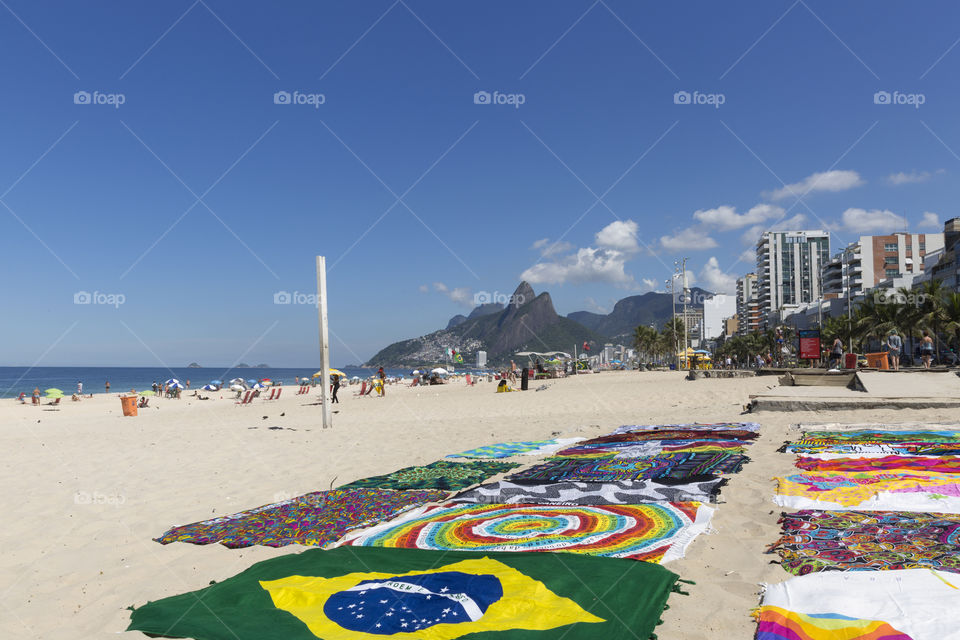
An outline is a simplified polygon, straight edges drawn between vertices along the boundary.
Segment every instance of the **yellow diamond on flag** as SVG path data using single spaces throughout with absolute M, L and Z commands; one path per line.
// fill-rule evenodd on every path
M 575 623 L 597 623 L 606 621 L 589 613 L 572 600 L 556 595 L 542 583 L 499 561 L 484 558 L 461 561 L 428 571 L 413 571 L 401 574 L 358 572 L 332 578 L 296 576 L 260 582 L 261 587 L 268 591 L 275 606 L 290 613 L 304 623 L 314 635 L 325 640 L 373 640 L 391 637 L 415 637 L 419 640 L 452 640 L 471 633 L 517 629 L 547 630 Z

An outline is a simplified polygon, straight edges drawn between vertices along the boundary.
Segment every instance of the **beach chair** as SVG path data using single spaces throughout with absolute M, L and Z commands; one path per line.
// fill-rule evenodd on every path
M 273 400 L 275 399 L 276 389 L 271 389 L 270 395 L 264 400 Z
M 282 387 L 277 389 L 276 397 L 273 399 L 277 400 L 279 399 L 283 389 L 282 390 Z
M 359 394 L 361 396 L 366 395 L 367 391 L 367 382 L 363 380 Z
M 412 383 L 408 386 L 413 387 L 418 386 L 420 381 L 419 377 L 414 377 Z
M 466 384 L 469 386 L 473 386 L 475 383 L 472 379 L 472 378 L 471 374 L 466 374 L 465 377 Z
M 234 404 L 241 405 L 248 405 L 252 398 L 252 391 L 249 390 L 245 392 L 243 398 L 239 401 Z

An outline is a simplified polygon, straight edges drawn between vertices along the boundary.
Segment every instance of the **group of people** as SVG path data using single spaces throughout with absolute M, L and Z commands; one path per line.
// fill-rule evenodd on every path
M 895 329 L 891 329 L 888 334 L 885 345 L 890 369 L 895 371 L 899 371 L 901 358 L 903 350 L 903 341 Z M 922 333 L 922 338 L 920 346 L 920 354 L 924 369 L 930 369 L 935 353 L 935 346 L 933 340 L 928 331 L 924 330 Z

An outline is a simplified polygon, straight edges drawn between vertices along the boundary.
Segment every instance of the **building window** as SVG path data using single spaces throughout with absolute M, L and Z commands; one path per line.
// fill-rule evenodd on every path
M 886 243 L 884 246 L 884 250 L 888 252 L 897 252 L 898 250 L 898 244 L 896 243 Z
M 884 264 L 889 265 L 894 264 L 895 266 L 899 262 L 897 257 L 893 256 L 887 256 L 886 258 L 885 256 Z
M 919 250 L 920 252 L 924 252 L 925 250 L 925 242 L 921 241 L 920 243 L 919 241 Z
M 885 277 L 888 278 L 895 278 L 900 276 L 899 271 L 896 269 L 886 269 L 885 272 Z

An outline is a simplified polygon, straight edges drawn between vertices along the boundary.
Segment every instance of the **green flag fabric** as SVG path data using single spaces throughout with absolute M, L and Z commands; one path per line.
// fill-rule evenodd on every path
M 651 636 L 678 576 L 661 566 L 644 562 L 561 553 L 455 552 L 364 547 L 345 547 L 329 550 L 314 549 L 257 563 L 233 578 L 196 591 L 151 602 L 133 610 L 129 629 L 156 636 L 210 640 L 383 640 L 394 637 L 410 640 L 551 640 L 562 637 L 566 640 L 645 640 Z

